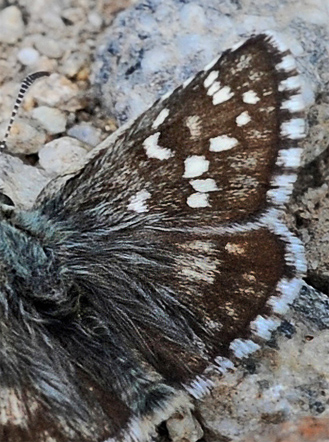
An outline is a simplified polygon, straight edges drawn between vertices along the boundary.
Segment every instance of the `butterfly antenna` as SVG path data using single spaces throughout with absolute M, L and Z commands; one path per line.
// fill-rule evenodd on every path
M 12 112 L 10 120 L 5 135 L 3 139 L 0 143 L 0 149 L 6 149 L 6 142 L 17 113 L 20 105 L 28 88 L 38 79 L 45 76 L 49 76 L 51 72 L 44 71 L 40 71 L 29 75 L 24 79 L 22 83 L 15 103 Z

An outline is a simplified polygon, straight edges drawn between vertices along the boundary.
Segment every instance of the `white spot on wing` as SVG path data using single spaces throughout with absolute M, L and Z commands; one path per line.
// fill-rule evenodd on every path
M 219 356 L 215 358 L 216 368 L 217 370 L 223 374 L 227 372 L 227 371 L 231 371 L 235 368 L 233 363 L 228 359 L 220 356 Z
M 207 92 L 207 95 L 212 96 L 218 91 L 219 91 L 220 87 L 220 83 L 219 81 L 215 81 L 209 88 Z
M 216 275 L 215 273 L 217 265 L 217 263 L 212 257 L 204 256 L 189 256 L 185 260 L 181 255 L 177 259 L 178 271 L 183 277 L 185 281 L 187 276 L 187 278 L 192 279 L 199 281 L 204 281 L 208 283 L 208 284 L 212 284 Z M 220 328 L 221 324 L 217 323 L 217 327 Z
M 237 71 L 240 71 L 244 69 L 249 68 L 250 64 L 250 63 L 252 60 L 252 55 L 242 55 L 239 59 L 239 60 L 237 64 L 237 68 L 236 66 Z
M 168 116 L 169 114 L 169 109 L 166 108 L 162 110 L 154 121 L 152 125 L 152 128 L 155 129 L 163 123 Z
M 272 183 L 273 186 L 275 187 L 279 187 L 292 188 L 293 184 L 296 182 L 297 178 L 297 174 L 293 173 L 289 174 L 287 174 L 279 175 L 273 178 Z
M 236 146 L 238 144 L 238 140 L 236 138 L 227 136 L 228 135 L 222 135 L 214 138 L 210 138 L 210 145 L 209 150 L 215 152 L 219 152 L 229 150 Z
M 186 178 L 193 178 L 201 175 L 209 169 L 209 162 L 204 156 L 200 156 L 194 155 L 189 157 L 184 161 L 185 167 L 185 171 L 183 177 Z
M 187 204 L 192 208 L 201 208 L 206 207 L 210 205 L 208 200 L 209 196 L 208 194 L 198 192 L 191 195 L 187 198 Z
M 142 213 L 148 211 L 148 208 L 146 202 L 151 196 L 149 192 L 145 190 L 141 190 L 135 195 L 130 198 L 130 202 L 128 206 L 128 210 L 130 210 L 134 211 L 138 213 Z
M 260 80 L 263 75 L 261 72 L 257 72 L 256 70 L 256 72 L 250 71 L 249 75 L 249 79 L 252 81 L 255 81 Z
M 214 179 L 208 178 L 206 179 L 201 179 L 191 180 L 190 183 L 194 189 L 198 192 L 206 192 L 215 191 L 219 190 Z
M 219 72 L 217 71 L 211 71 L 207 77 L 204 81 L 204 87 L 208 89 L 214 82 L 217 78 L 219 74 Z
M 238 126 L 243 126 L 247 124 L 251 121 L 251 119 L 247 111 L 244 111 L 236 118 L 236 122 Z
M 210 380 L 200 376 L 196 376 L 192 382 L 188 385 L 184 385 L 184 387 L 189 393 L 192 396 L 196 399 L 201 399 L 204 395 L 209 393 L 210 391 L 214 386 L 214 382 Z M 178 409 L 172 408 L 173 412 Z
M 147 155 L 150 158 L 155 158 L 161 160 L 169 159 L 169 158 L 173 156 L 173 152 L 169 149 L 168 148 L 164 148 L 158 145 L 158 141 L 160 134 L 160 132 L 156 132 L 156 133 L 150 136 L 144 140 L 143 145 Z
M 251 90 L 244 93 L 243 94 L 243 101 L 247 104 L 256 104 L 260 99 L 257 95 L 255 91 Z
M 201 134 L 201 120 L 199 116 L 195 115 L 194 116 L 190 116 L 186 118 L 186 123 L 185 123 L 190 132 L 191 136 L 193 139 L 198 138 Z
M 213 95 L 213 104 L 216 105 L 224 102 L 229 100 L 229 99 L 233 97 L 234 93 L 231 90 L 229 86 L 225 86 L 223 87 Z

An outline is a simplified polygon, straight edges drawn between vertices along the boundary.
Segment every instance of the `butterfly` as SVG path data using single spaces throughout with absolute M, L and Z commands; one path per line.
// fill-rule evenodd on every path
M 257 350 L 278 326 L 281 318 L 298 293 L 305 268 L 303 246 L 284 224 L 283 214 L 295 181 L 301 153 L 298 141 L 304 137 L 305 128 L 299 78 L 292 55 L 274 35 L 266 33 L 252 37 L 227 51 L 173 92 L 163 97 L 133 122 L 101 144 L 84 167 L 72 176 L 56 181 L 43 191 L 31 210 L 19 211 L 7 204 L 2 204 L 0 227 L 0 383 L 0 439 L 9 442 L 123 442 L 149 442 L 156 435 L 157 427 L 179 410 L 193 408 L 193 398 L 200 398 L 211 388 L 210 369 L 223 373 L 236 362 Z

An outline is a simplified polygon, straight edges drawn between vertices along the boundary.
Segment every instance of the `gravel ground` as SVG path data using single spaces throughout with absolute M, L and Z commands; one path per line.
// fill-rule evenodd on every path
M 18 206 L 30 206 L 39 192 L 50 179 L 64 171 L 68 165 L 76 164 L 95 146 L 116 128 L 116 122 L 102 112 L 90 87 L 94 55 L 105 30 L 110 26 L 115 16 L 132 2 L 128 0 L 107 1 L 97 0 L 60 0 L 52 2 L 45 0 L 32 1 L 22 0 L 9 7 L 10 2 L 0 1 L 0 43 L 1 47 L 0 68 L 0 140 L 4 135 L 21 82 L 29 74 L 36 71 L 49 71 L 52 76 L 37 81 L 31 88 L 24 100 L 7 142 L 10 151 L 24 156 L 22 161 L 17 158 L 0 158 L 0 185 Z

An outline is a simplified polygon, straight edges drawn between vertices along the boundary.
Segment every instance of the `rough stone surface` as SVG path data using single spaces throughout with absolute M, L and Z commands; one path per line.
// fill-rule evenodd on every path
M 199 423 L 193 415 L 190 410 L 184 410 L 184 412 L 179 412 L 175 414 L 166 422 L 166 426 L 171 440 L 173 442 L 179 442 L 183 441 L 196 442 L 200 440 L 203 437 L 204 433 Z
M 297 230 L 306 247 L 306 254 L 309 265 L 307 282 L 327 294 L 329 293 L 329 256 L 328 252 L 329 248 L 329 190 L 328 186 L 329 180 L 329 152 L 328 149 L 308 164 L 301 172 L 299 179 L 297 183 L 292 207 L 295 217 L 296 230 Z M 325 133 L 325 126 L 322 131 Z M 310 138 L 307 143 L 311 143 Z
M 113 129 L 115 119 L 120 124 L 137 115 L 164 93 L 175 87 L 200 69 L 223 50 L 253 33 L 271 29 L 279 33 L 291 49 L 303 75 L 303 95 L 309 107 L 309 135 L 305 142 L 304 165 L 290 206 L 290 224 L 305 244 L 309 268 L 306 282 L 324 293 L 306 286 L 294 307 L 272 339 L 262 350 L 220 379 L 214 374 L 215 388 L 211 395 L 196 404 L 196 415 L 204 427 L 204 442 L 323 442 L 329 440 L 329 371 L 328 367 L 329 317 L 329 213 L 329 154 L 327 149 L 329 137 L 329 27 L 329 5 L 327 0 L 267 0 L 260 2 L 253 0 L 193 0 L 189 1 L 159 0 L 133 1 L 117 1 L 89 2 L 80 0 L 15 2 L 16 6 L 6 7 L 0 0 L 0 40 L 3 44 L 0 65 L 0 130 L 4 133 L 19 85 L 24 76 L 35 70 L 50 70 L 53 74 L 32 87 L 20 111 L 22 116 L 7 143 L 12 151 L 37 156 L 36 168 L 18 159 L 4 155 L 0 155 L 0 188 L 21 207 L 30 207 L 38 194 L 51 177 L 70 168 L 78 168 L 86 154 L 85 143 L 95 146 Z M 54 135 L 36 127 L 32 120 L 33 110 L 38 106 L 46 106 L 67 115 L 66 133 L 72 137 L 54 140 Z M 194 434 L 195 420 L 187 416 L 182 421 L 182 428 L 176 428 L 177 419 L 170 422 L 172 436 L 183 442 L 183 434 Z M 101 104 L 90 92 L 90 81 L 95 84 Z M 1 21 L 11 11 L 13 19 Z
M 287 422 L 280 425 L 269 425 L 267 430 L 260 435 L 251 435 L 244 440 L 244 442 L 319 442 L 328 442 L 329 438 L 329 418 L 318 418 L 306 417 L 292 422 Z
M 314 104 L 315 92 L 325 85 L 329 64 L 326 55 L 326 39 L 317 40 L 319 33 L 326 34 L 327 22 L 327 10 L 321 0 L 306 4 L 301 1 L 298 8 L 292 6 L 291 0 L 268 0 L 264 2 L 248 1 L 231 2 L 212 0 L 196 0 L 191 2 L 150 0 L 145 2 L 138 2 L 134 7 L 123 12 L 116 18 L 99 50 L 95 72 L 95 81 L 100 89 L 103 103 L 120 122 L 124 122 L 136 116 L 148 107 L 160 96 L 176 87 L 203 67 L 223 50 L 254 33 L 259 33 L 269 29 L 278 32 L 297 58 L 300 69 L 306 75 L 303 91 L 305 101 L 309 104 Z M 128 27 L 134 29 L 134 33 L 124 32 Z M 319 61 L 324 64 L 318 72 Z M 315 14 L 310 14 L 311 9 Z
M 209 433 L 207 441 L 215 442 L 221 440 L 245 441 L 244 436 L 250 432 L 262 435 L 269 425 L 278 424 L 304 416 L 320 416 L 328 414 L 329 388 L 329 366 L 325 355 L 329 347 L 327 325 L 329 313 L 328 298 L 322 294 L 308 287 L 303 288 L 300 298 L 295 303 L 291 312 L 282 323 L 279 329 L 259 353 L 252 356 L 237 368 L 229 373 L 222 379 L 215 378 L 216 386 L 211 395 L 205 398 L 199 407 L 199 411 Z

